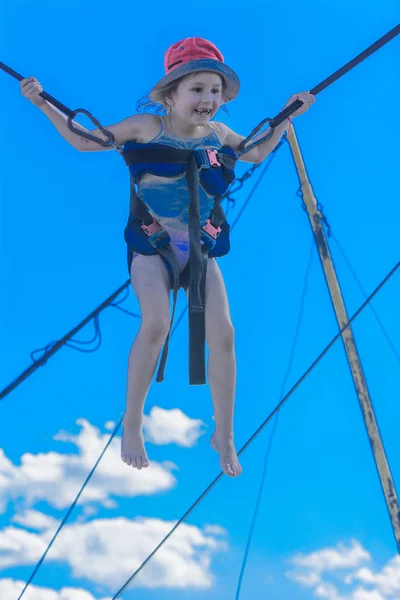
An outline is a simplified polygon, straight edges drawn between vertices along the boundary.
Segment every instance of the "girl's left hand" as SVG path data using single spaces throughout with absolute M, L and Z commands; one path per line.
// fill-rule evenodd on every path
M 292 95 L 286 103 L 284 108 L 291 104 L 298 99 L 303 102 L 303 105 L 293 113 L 290 116 L 290 120 L 294 117 L 298 116 L 306 112 L 316 100 L 315 96 L 308 92 L 305 92 Z

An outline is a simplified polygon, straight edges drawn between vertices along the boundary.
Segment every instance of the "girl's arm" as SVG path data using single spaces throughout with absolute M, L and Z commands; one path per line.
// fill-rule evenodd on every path
M 52 123 L 62 137 L 72 146 L 81 152 L 101 152 L 105 150 L 114 150 L 114 146 L 103 146 L 91 140 L 85 138 L 71 130 L 68 126 L 68 117 L 47 101 L 46 103 L 40 106 L 40 109 Z M 114 135 L 115 143 L 119 145 L 123 144 L 133 134 L 134 128 L 132 121 L 133 116 L 118 123 L 104 128 L 109 131 Z M 98 129 L 87 129 L 75 121 L 72 121 L 75 127 L 81 131 L 94 135 L 102 140 L 107 141 L 108 138 Z
M 39 107 L 42 111 L 49 119 L 63 138 L 79 151 L 84 152 L 96 152 L 110 150 L 114 150 L 113 146 L 105 147 L 94 141 L 85 138 L 74 132 L 68 126 L 68 118 L 60 111 L 47 102 Z M 122 145 L 128 140 L 133 140 L 138 137 L 143 127 L 148 119 L 148 115 L 134 115 L 123 120 L 116 124 L 104 127 L 114 135 L 114 142 L 118 145 Z M 75 121 L 73 121 L 74 126 L 80 130 L 93 135 L 105 141 L 109 139 L 98 129 L 88 130 Z
M 284 132 L 287 128 L 289 124 L 289 120 L 287 119 L 276 127 L 272 136 L 268 139 L 239 157 L 240 161 L 258 164 L 260 163 L 272 152 L 279 142 Z M 236 151 L 245 137 L 238 134 L 224 124 L 222 123 L 218 123 L 221 125 L 225 135 L 223 144 L 231 146 Z M 265 131 L 264 131 L 253 139 L 250 143 L 263 139 L 272 130 L 269 128 Z
M 271 137 L 260 144 L 240 157 L 239 160 L 252 163 L 259 164 L 272 152 L 279 142 L 283 134 L 290 124 L 291 119 L 306 112 L 315 101 L 315 96 L 306 91 L 302 93 L 295 94 L 290 97 L 284 107 L 288 106 L 298 99 L 303 102 L 302 106 L 291 115 L 290 119 L 286 119 L 275 128 Z M 245 138 L 237 134 L 224 124 L 220 123 L 225 131 L 225 137 L 224 144 L 230 145 L 236 151 L 240 144 Z M 269 128 L 251 140 L 250 144 L 255 141 L 262 140 L 272 130 Z
M 40 93 L 44 90 L 38 80 L 32 77 L 21 80 L 21 93 L 43 112 L 49 119 L 65 140 L 78 150 L 86 152 L 91 151 L 101 151 L 115 149 L 111 146 L 105 147 L 98 143 L 83 137 L 71 130 L 68 126 L 68 118 L 64 114 L 43 98 Z M 113 134 L 117 145 L 122 145 L 128 140 L 134 140 L 139 136 L 149 123 L 149 115 L 134 115 L 114 125 L 108 126 L 105 128 Z M 77 122 L 73 121 L 74 126 L 81 131 L 94 135 L 105 141 L 109 140 L 99 129 L 89 130 L 82 126 Z

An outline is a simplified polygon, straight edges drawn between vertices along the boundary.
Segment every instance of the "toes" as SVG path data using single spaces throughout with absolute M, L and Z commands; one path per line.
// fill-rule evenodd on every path
M 121 454 L 122 461 L 128 465 L 129 467 L 131 464 L 131 457 L 129 455 L 123 454 L 122 456 Z
M 225 463 L 223 470 L 224 470 L 225 474 L 232 476 L 234 476 L 234 473 L 230 464 L 229 463 Z
M 225 463 L 223 470 L 225 474 L 231 476 L 231 477 L 235 477 L 239 476 L 242 472 L 242 468 L 239 463 Z
M 121 454 L 121 457 L 122 461 L 133 468 L 140 470 L 143 468 L 148 468 L 150 463 L 148 459 L 140 456 L 133 457 L 127 454 Z

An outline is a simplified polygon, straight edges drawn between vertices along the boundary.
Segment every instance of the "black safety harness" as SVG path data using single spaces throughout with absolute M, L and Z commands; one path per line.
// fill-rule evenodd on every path
M 131 172 L 131 191 L 130 212 L 125 234 L 128 247 L 128 264 L 130 269 L 133 251 L 144 254 L 159 254 L 168 268 L 173 294 L 173 306 L 169 332 L 164 345 L 157 375 L 157 382 L 163 381 L 171 330 L 174 318 L 178 291 L 182 287 L 189 290 L 189 381 L 191 385 L 200 385 L 206 383 L 205 362 L 205 289 L 208 258 L 225 254 L 229 251 L 229 229 L 221 203 L 221 198 L 234 178 L 234 168 L 237 158 L 231 148 L 225 147 L 220 151 L 205 149 L 191 150 L 179 149 L 164 145 L 150 144 L 146 145 L 129 143 L 128 148 L 121 153 Z M 176 165 L 177 170 L 169 170 L 170 176 L 175 176 L 177 171 L 185 175 L 189 192 L 189 216 L 188 221 L 190 254 L 188 264 L 181 275 L 177 260 L 171 247 L 169 234 L 150 213 L 146 205 L 136 193 L 135 185 L 143 173 L 151 172 L 159 174 L 167 175 L 162 171 L 163 165 Z M 199 190 L 200 184 L 209 192 L 216 192 L 214 204 L 206 223 L 202 225 L 200 221 Z M 149 245 L 146 249 L 141 244 L 141 238 L 145 237 Z M 210 170 L 220 169 L 219 177 L 214 177 Z M 223 230 L 224 243 L 219 244 L 217 240 Z

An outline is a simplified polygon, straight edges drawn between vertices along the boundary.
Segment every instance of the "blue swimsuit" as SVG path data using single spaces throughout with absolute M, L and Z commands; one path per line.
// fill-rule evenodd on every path
M 137 184 L 137 193 L 146 205 L 151 215 L 157 219 L 163 228 L 167 231 L 171 238 L 171 247 L 177 259 L 182 272 L 189 258 L 189 237 L 188 228 L 189 206 L 189 192 L 185 174 L 175 177 L 163 177 L 145 173 Z M 161 129 L 157 136 L 147 143 L 165 144 L 171 146 L 188 150 L 201 149 L 213 149 L 218 150 L 223 146 L 215 130 L 206 136 L 199 138 L 180 138 L 169 132 L 165 131 L 164 121 L 161 117 Z M 215 196 L 208 195 L 200 185 L 199 192 L 201 226 L 205 223 L 209 216 L 214 204 Z M 133 257 L 138 256 L 135 252 Z

